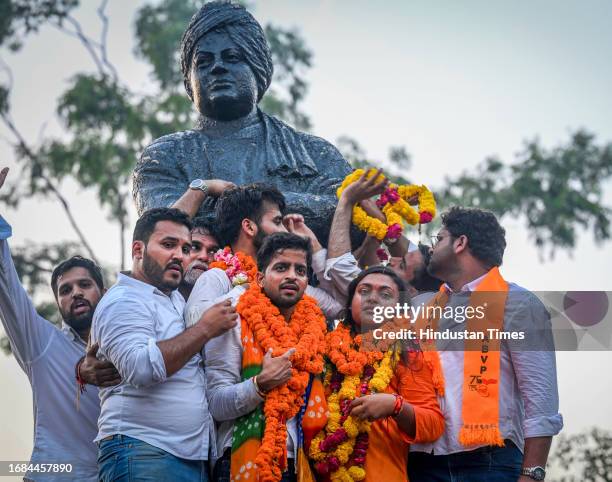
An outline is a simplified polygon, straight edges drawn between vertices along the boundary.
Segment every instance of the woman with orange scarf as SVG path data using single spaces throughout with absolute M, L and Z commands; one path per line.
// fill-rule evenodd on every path
M 329 414 L 325 428 L 319 432 L 310 445 L 309 452 L 311 460 L 320 480 L 343 481 L 379 481 L 398 482 L 407 481 L 407 457 L 410 443 L 436 440 L 444 431 L 444 418 L 439 407 L 434 386 L 435 365 L 430 364 L 416 345 L 410 346 L 388 339 L 366 333 L 373 327 L 394 331 L 395 322 L 388 322 L 383 325 L 376 323 L 383 308 L 405 302 L 406 288 L 401 279 L 390 269 L 378 266 L 364 271 L 350 284 L 346 318 L 326 338 L 326 353 L 328 361 L 325 378 L 325 388 Z

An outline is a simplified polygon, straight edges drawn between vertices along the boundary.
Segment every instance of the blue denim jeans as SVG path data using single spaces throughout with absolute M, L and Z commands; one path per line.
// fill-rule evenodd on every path
M 165 451 L 137 439 L 123 435 L 115 435 L 111 438 L 99 442 L 98 458 L 99 478 L 101 482 L 119 481 L 124 482 L 156 482 L 160 481 L 193 482 L 208 482 L 208 461 L 194 461 L 179 458 Z
M 434 455 L 418 452 L 410 452 L 408 460 L 408 473 L 410 482 L 492 482 L 516 482 L 520 475 L 523 459 L 523 455 L 516 445 L 510 440 L 506 439 L 504 447 L 489 446 L 469 451 L 448 455 Z

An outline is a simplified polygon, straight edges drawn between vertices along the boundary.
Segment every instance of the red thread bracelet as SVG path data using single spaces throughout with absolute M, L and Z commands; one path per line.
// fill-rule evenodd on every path
M 395 417 L 401 412 L 403 406 L 404 400 L 402 396 L 397 394 L 394 394 L 395 398 L 395 403 L 393 411 L 392 416 Z
M 77 383 L 78 389 L 81 394 L 86 391 L 86 382 L 82 378 L 80 375 L 80 368 L 85 359 L 84 355 L 77 363 L 75 367 L 75 376 Z

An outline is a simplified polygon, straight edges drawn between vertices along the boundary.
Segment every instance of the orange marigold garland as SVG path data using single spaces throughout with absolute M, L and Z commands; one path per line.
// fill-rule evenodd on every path
M 233 254 L 229 246 L 225 248 L 216 252 L 214 256 L 214 261 L 209 265 L 209 269 L 215 268 L 219 268 L 225 271 L 233 286 L 254 282 L 257 272 L 257 267 L 255 262 L 252 257 L 240 252 Z
M 255 462 L 259 469 L 259 481 L 277 481 L 281 479 L 282 473 L 281 466 L 285 466 L 286 450 L 286 422 L 297 414 L 303 402 L 303 397 L 309 381 L 309 374 L 317 374 L 323 371 L 326 326 L 325 318 L 315 300 L 306 295 L 298 302 L 289 323 L 256 283 L 252 283 L 249 289 L 241 297 L 237 306 L 237 311 L 249 327 L 264 353 L 271 349 L 273 356 L 280 356 L 290 349 L 295 347 L 295 352 L 292 357 L 292 375 L 288 382 L 269 391 L 264 404 L 265 426 L 264 433 Z

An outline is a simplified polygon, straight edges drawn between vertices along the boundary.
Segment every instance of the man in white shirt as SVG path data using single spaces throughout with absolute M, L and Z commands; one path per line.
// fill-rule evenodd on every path
M 99 444 L 99 476 L 101 481 L 162 480 L 208 480 L 208 464 L 209 448 L 214 449 L 214 429 L 207 406 L 204 371 L 199 353 L 207 341 L 235 326 L 237 315 L 229 303 L 218 303 L 190 328 L 186 329 L 183 321 L 184 299 L 177 290 L 191 256 L 191 222 L 184 212 L 170 208 L 158 208 L 145 212 L 136 223 L 132 247 L 133 266 L 131 273 L 120 273 L 116 284 L 110 289 L 96 310 L 92 328 L 92 342 L 99 343 L 99 354 L 111 361 L 123 378 L 120 385 L 100 390 L 101 409 L 96 440 Z
M 92 442 L 97 430 L 96 424 L 99 412 L 98 388 L 92 387 L 81 395 L 78 411 L 76 405 L 75 365 L 84 355 L 93 313 L 105 290 L 101 270 L 93 261 L 80 257 L 74 257 L 59 264 L 52 273 L 51 286 L 63 321 L 60 329 L 39 315 L 19 280 L 11 255 L 7 239 L 13 234 L 10 226 L 0 215 L 0 319 L 10 342 L 13 355 L 28 377 L 32 388 L 34 416 L 34 441 L 30 464 L 40 471 L 26 473 L 26 480 L 40 480 L 51 481 L 72 480 L 97 481 L 96 445 Z M 111 384 L 119 382 L 117 373 L 106 363 L 81 371 L 81 376 L 91 382 L 98 378 L 98 383 Z M 6 167 L 0 173 L 0 189 L 9 171 Z M 44 472 L 47 464 L 63 464 L 55 470 Z
M 241 252 L 255 259 L 257 251 L 261 246 L 266 236 L 278 232 L 291 232 L 307 238 L 311 241 L 313 252 L 313 267 L 318 257 L 323 256 L 319 261 L 319 266 L 324 265 L 325 251 L 314 234 L 306 225 L 302 216 L 298 214 L 289 214 L 284 216 L 285 202 L 283 194 L 274 187 L 259 183 L 255 183 L 224 191 L 216 205 L 216 223 L 215 232 L 223 246 L 229 246 L 233 253 Z M 185 318 L 188 327 L 199 320 L 204 310 L 203 306 L 210 306 L 210 302 L 229 292 L 232 288 L 232 283 L 224 271 L 218 268 L 212 268 L 201 275 L 197 281 L 187 302 Z M 307 286 L 306 293 L 316 299 L 327 319 L 332 320 L 339 318 L 344 307 L 333 296 L 324 289 Z
M 230 472 L 240 474 L 245 481 L 258 470 L 249 463 L 232 467 L 234 453 L 242 443 L 259 443 L 264 432 L 267 413 L 261 409 L 270 391 L 285 384 L 292 377 L 292 367 L 300 370 L 292 356 L 296 349 L 295 345 L 285 353 L 267 354 L 262 359 L 260 369 L 254 370 L 255 362 L 250 361 L 246 372 L 243 357 L 248 356 L 251 350 L 263 354 L 265 350 L 260 343 L 262 336 L 259 332 L 252 334 L 248 344 L 249 323 L 243 319 L 233 328 L 206 345 L 206 374 L 208 395 L 211 413 L 218 424 L 217 453 L 219 459 L 215 461 L 214 474 L 215 480 L 223 481 L 230 480 Z M 267 237 L 258 253 L 257 265 L 260 271 L 256 282 L 269 305 L 289 323 L 306 290 L 308 279 L 307 273 L 311 260 L 311 248 L 308 240 L 290 233 L 276 233 Z M 280 482 L 296 481 L 299 448 L 301 447 L 302 412 L 286 418 L 286 439 L 287 465 Z M 244 285 L 240 285 L 222 296 L 220 300 L 230 300 L 235 307 L 243 295 L 247 296 Z M 246 436 L 233 428 L 242 424 L 246 420 L 255 420 L 254 425 L 262 430 L 260 434 L 256 428 Z M 269 323 L 269 318 L 259 311 L 265 323 Z M 312 354 L 316 354 L 316 346 L 309 346 Z M 323 322 L 322 316 L 317 307 L 312 312 L 317 312 Z M 246 373 L 252 373 L 249 378 L 244 378 Z M 276 331 L 271 337 L 276 341 Z M 322 325 L 321 334 L 326 329 Z M 304 356 L 298 352 L 296 356 Z M 315 323 L 314 319 L 308 323 Z

